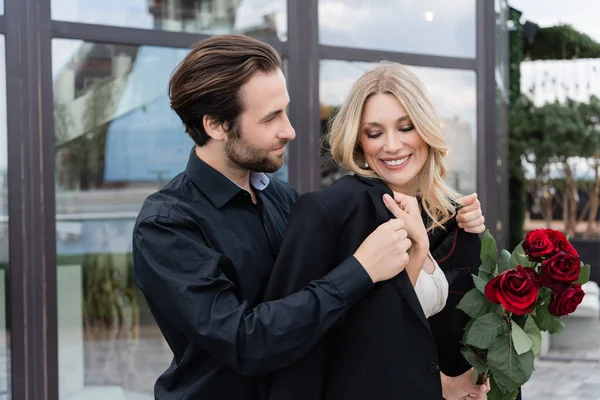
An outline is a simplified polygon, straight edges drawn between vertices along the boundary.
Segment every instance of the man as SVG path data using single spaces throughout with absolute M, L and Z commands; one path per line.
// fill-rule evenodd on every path
M 268 373 L 288 365 L 300 358 L 332 327 L 342 322 L 347 310 L 369 291 L 375 282 L 390 279 L 402 271 L 408 259 L 409 242 L 401 220 L 393 219 L 382 225 L 367 238 L 356 252 L 326 276 L 293 295 L 277 301 L 260 303 L 279 249 L 288 218 L 298 194 L 290 185 L 264 175 L 283 166 L 286 144 L 296 136 L 286 114 L 289 98 L 278 54 L 267 44 L 244 36 L 224 35 L 210 38 L 197 45 L 178 66 L 169 83 L 171 105 L 196 145 L 190 156 L 186 169 L 158 192 L 148 197 L 141 210 L 133 233 L 134 281 L 144 294 L 153 315 L 174 354 L 172 364 L 155 384 L 155 399 L 258 399 L 258 389 L 254 376 Z M 474 197 L 464 212 L 466 228 L 480 229 L 482 222 L 478 203 Z M 399 207 L 392 201 L 387 207 L 393 212 Z

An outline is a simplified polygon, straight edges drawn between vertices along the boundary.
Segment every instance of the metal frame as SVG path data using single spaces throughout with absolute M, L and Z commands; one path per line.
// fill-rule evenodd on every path
M 496 105 L 495 60 L 496 50 L 495 35 L 489 32 L 495 32 L 495 10 L 493 1 L 476 1 L 476 16 L 477 26 L 476 30 L 477 50 L 477 128 L 478 132 L 477 173 L 477 186 L 478 194 L 486 219 L 487 226 L 491 233 L 495 236 L 498 213 L 497 182 L 497 174 Z
M 321 167 L 319 150 L 321 141 L 320 134 L 319 81 L 318 5 L 318 0 L 288 0 L 288 82 L 291 101 L 289 112 L 289 118 L 297 133 L 294 143 L 290 146 L 289 169 L 289 181 L 301 192 L 311 191 L 321 187 Z
M 95 42 L 127 45 L 150 46 L 158 46 L 178 48 L 188 48 L 200 41 L 210 37 L 213 35 L 181 32 L 166 31 L 101 25 L 59 21 L 52 21 L 52 38 L 58 38 L 80 40 Z M 282 42 L 277 39 L 272 40 L 263 40 L 272 46 L 280 53 L 285 56 L 287 49 L 286 42 Z
M 58 399 L 57 303 L 54 177 L 53 101 L 52 96 L 50 1 L 45 0 L 11 0 L 5 2 L 6 53 L 7 106 L 9 245 L 10 318 L 12 395 L 15 400 Z
M 440 56 L 379 50 L 363 49 L 324 45 L 320 45 L 320 53 L 322 59 L 342 60 L 347 60 L 363 62 L 375 62 L 381 60 L 386 60 L 400 62 L 408 65 L 426 67 L 430 67 L 473 70 L 477 68 L 475 59 L 468 58 Z
M 51 39 L 59 38 L 131 45 L 164 46 L 186 48 L 210 35 L 77 23 L 51 20 L 51 0 L 5 0 L 5 16 L 0 16 L 0 33 L 6 36 L 7 121 L 8 135 L 9 240 L 10 260 L 9 276 L 11 351 L 11 389 L 13 398 L 21 400 L 58 400 L 58 363 L 56 269 L 53 99 L 52 94 Z M 321 138 L 319 100 L 319 66 L 322 59 L 372 62 L 382 59 L 394 60 L 417 66 L 473 70 L 477 72 L 477 173 L 478 191 L 490 230 L 494 233 L 497 217 L 496 158 L 495 61 L 495 9 L 492 1 L 476 1 L 477 37 L 477 58 L 448 57 L 332 46 L 319 44 L 318 0 L 287 0 L 288 26 L 288 42 L 268 41 L 288 60 L 288 84 L 292 102 L 288 113 L 298 135 L 290 150 L 289 179 L 302 192 L 318 189 L 321 185 L 319 151 Z

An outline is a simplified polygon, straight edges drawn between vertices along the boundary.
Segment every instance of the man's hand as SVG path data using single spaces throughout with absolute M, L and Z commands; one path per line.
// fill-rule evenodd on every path
M 404 270 L 409 261 L 408 251 L 412 244 L 405 227 L 405 223 L 402 219 L 394 218 L 387 222 L 382 224 L 366 238 L 354 254 L 354 256 L 368 273 L 374 283 L 390 279 L 397 275 Z M 385 205 L 389 207 L 396 207 L 395 212 L 398 212 L 399 208 L 390 196 Z
M 480 385 L 476 385 L 472 382 L 476 371 L 472 368 L 457 377 L 451 377 L 441 374 L 443 398 L 447 400 L 462 400 L 466 399 L 473 400 L 482 400 L 487 399 L 487 393 L 490 389 L 489 377 L 485 384 Z
M 485 231 L 485 219 L 482 214 L 481 206 L 476 193 L 460 198 L 458 201 L 463 207 L 459 210 L 456 218 L 458 223 L 458 226 L 466 231 L 466 232 L 478 234 Z

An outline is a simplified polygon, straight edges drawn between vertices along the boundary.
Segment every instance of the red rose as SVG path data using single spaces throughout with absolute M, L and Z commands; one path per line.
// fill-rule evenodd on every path
M 543 258 L 552 256 L 555 252 L 555 245 L 548 237 L 545 232 L 545 229 L 536 229 L 528 233 L 525 238 L 522 245 L 524 251 L 532 261 L 541 261 Z
M 485 295 L 491 303 L 502 304 L 505 309 L 516 315 L 523 315 L 531 312 L 537 300 L 539 291 L 539 286 L 537 282 L 537 276 L 534 270 L 530 268 L 524 268 L 518 264 L 517 269 L 507 270 L 487 283 L 485 287 Z
M 556 316 L 565 316 L 575 311 L 578 306 L 582 302 L 585 295 L 584 291 L 582 289 L 580 284 L 574 284 L 570 285 L 566 285 L 554 286 L 549 306 L 549 313 Z
M 549 240 L 553 243 L 555 247 L 555 251 L 557 252 L 561 251 L 572 255 L 576 257 L 580 257 L 578 253 L 572 245 L 567 239 L 564 234 L 558 231 L 550 229 L 545 229 L 545 233 Z
M 581 267 L 580 259 L 568 253 L 561 252 L 542 262 L 539 281 L 543 285 L 549 287 L 558 282 L 565 283 L 570 283 L 575 281 L 578 279 Z

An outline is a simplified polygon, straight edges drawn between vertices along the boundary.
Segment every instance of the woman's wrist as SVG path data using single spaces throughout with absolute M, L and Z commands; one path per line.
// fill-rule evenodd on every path
M 411 247 L 416 250 L 422 251 L 428 254 L 430 245 L 428 237 L 426 234 L 423 237 L 417 238 L 413 240 L 413 243 Z

